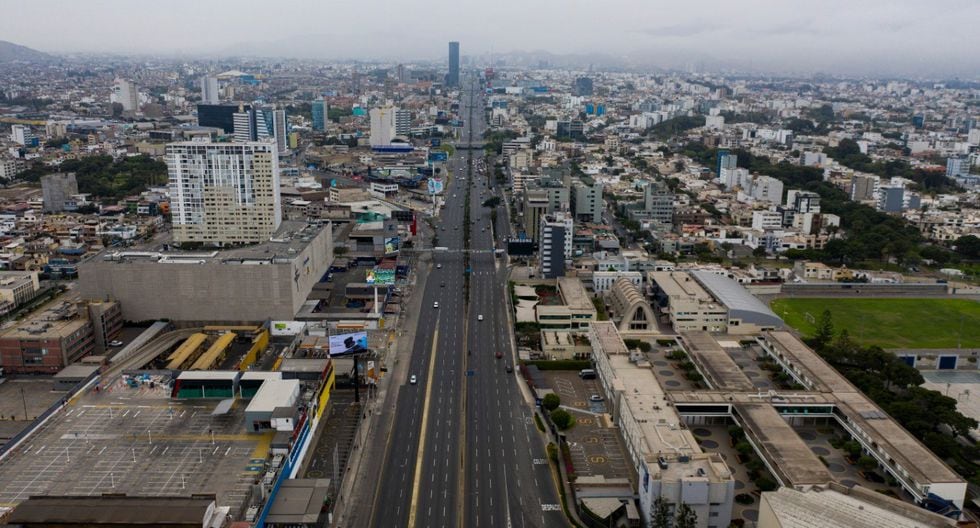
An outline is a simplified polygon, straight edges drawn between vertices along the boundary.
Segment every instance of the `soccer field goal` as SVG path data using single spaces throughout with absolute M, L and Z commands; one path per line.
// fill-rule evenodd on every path
M 804 318 L 810 323 L 814 325 L 816 325 L 816 320 L 814 316 L 810 313 L 809 312 L 805 312 L 804 314 Z

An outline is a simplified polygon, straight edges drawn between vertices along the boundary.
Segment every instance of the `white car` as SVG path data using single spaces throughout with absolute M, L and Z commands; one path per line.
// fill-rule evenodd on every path
M 483 321 L 484 318 L 482 314 L 478 315 L 478 321 Z
M 111 347 L 120 347 L 124 345 L 124 342 L 119 340 L 114 340 L 109 343 L 110 348 Z
M 416 375 L 411 375 L 409 380 L 410 384 L 414 385 L 417 384 L 417 379 Z
M 434 301 L 433 308 L 438 309 L 439 307 L 439 303 L 436 301 L 435 303 Z

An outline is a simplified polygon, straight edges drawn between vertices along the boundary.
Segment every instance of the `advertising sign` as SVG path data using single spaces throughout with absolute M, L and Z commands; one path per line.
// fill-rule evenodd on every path
M 400 244 L 400 237 L 393 237 L 391 238 L 386 238 L 384 241 L 384 251 L 385 255 L 389 255 L 398 252 Z
M 443 191 L 443 183 L 441 179 L 435 178 L 428 178 L 428 191 L 430 195 L 441 194 Z
M 297 335 L 301 334 L 306 330 L 307 324 L 306 322 L 298 321 L 273 321 L 270 328 L 272 336 L 284 336 Z
M 433 162 L 444 162 L 448 161 L 448 153 L 445 151 L 431 151 L 428 157 L 428 161 Z
M 390 285 L 395 284 L 396 270 L 392 269 L 386 269 L 374 268 L 366 273 L 366 278 L 365 282 L 370 285 L 374 285 L 378 286 L 383 285 Z
M 332 357 L 337 356 L 350 355 L 355 353 L 364 352 L 368 350 L 367 332 L 357 332 L 355 333 L 338 334 L 329 336 L 329 355 Z

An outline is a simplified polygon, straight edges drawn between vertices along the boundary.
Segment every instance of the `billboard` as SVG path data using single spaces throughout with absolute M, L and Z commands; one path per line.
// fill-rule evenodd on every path
M 396 270 L 392 269 L 386 269 L 374 268 L 374 269 L 367 271 L 365 280 L 366 284 L 377 286 L 386 285 L 390 285 L 395 284 Z
M 432 138 L 431 137 L 430 142 L 431 147 L 437 147 L 441 146 L 441 138 Z
M 442 193 L 444 186 L 442 180 L 437 178 L 428 178 L 428 183 L 427 185 L 429 194 L 433 195 Z
M 272 321 L 270 328 L 272 336 L 280 336 L 301 335 L 306 329 L 308 323 L 301 321 Z
M 396 236 L 397 237 L 386 238 L 384 241 L 384 254 L 389 255 L 395 253 L 399 250 L 400 244 L 400 238 Z
M 444 162 L 448 161 L 448 153 L 445 151 L 431 151 L 428 156 L 428 162 Z
M 329 336 L 329 354 L 331 357 L 351 354 L 368 351 L 368 346 L 367 333 L 363 331 L 361 332 L 338 334 Z

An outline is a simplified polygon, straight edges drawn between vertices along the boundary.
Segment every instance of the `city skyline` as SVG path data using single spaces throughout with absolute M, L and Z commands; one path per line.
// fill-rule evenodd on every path
M 288 1 L 271 14 L 257 2 L 236 3 L 234 10 L 215 5 L 205 12 L 185 1 L 175 2 L 173 9 L 151 13 L 118 0 L 109 0 L 95 4 L 51 3 L 27 9 L 16 18 L 0 22 L 0 36 L 9 41 L 54 54 L 89 53 L 199 57 L 253 56 L 310 59 L 444 60 L 447 40 L 463 40 L 464 56 L 517 53 L 571 55 L 619 66 L 790 73 L 821 72 L 861 75 L 975 76 L 980 62 L 970 51 L 980 46 L 980 36 L 970 32 L 950 32 L 960 21 L 980 17 L 980 5 L 972 2 L 948 0 L 939 9 L 914 2 L 862 2 L 858 7 L 838 1 L 824 2 L 802 14 L 797 7 L 765 0 L 737 6 L 717 2 L 707 7 L 665 6 L 621 0 L 597 10 L 594 6 L 544 3 L 519 6 L 522 16 L 514 18 L 506 2 L 476 18 L 445 23 L 442 14 L 458 11 L 460 6 L 439 0 L 421 14 L 391 9 L 384 2 L 330 4 L 329 8 Z M 256 24 L 267 26 L 262 38 L 245 40 L 236 29 Z M 411 37 L 394 41 L 386 36 L 402 34 L 405 28 L 412 28 Z M 323 19 L 339 21 L 328 33 L 321 30 Z M 288 16 L 302 10 L 304 17 Z M 193 7 L 196 16 L 184 16 Z M 35 31 L 41 25 L 50 31 Z

